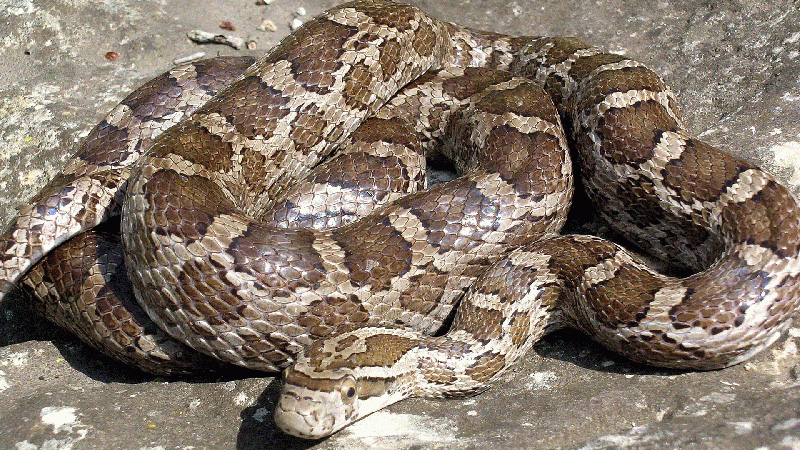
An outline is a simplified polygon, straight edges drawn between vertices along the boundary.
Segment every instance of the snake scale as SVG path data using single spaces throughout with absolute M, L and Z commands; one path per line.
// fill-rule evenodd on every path
M 288 366 L 274 420 L 283 431 L 306 438 L 323 437 L 372 412 L 405 397 L 467 395 L 484 389 L 546 332 L 570 326 L 633 360 L 665 367 L 712 369 L 739 363 L 770 345 L 788 328 L 798 305 L 800 211 L 792 195 L 769 174 L 698 140 L 685 130 L 674 96 L 659 77 L 639 62 L 604 52 L 573 38 L 513 37 L 469 29 L 434 19 L 412 6 L 385 0 L 360 0 L 335 7 L 299 28 L 261 59 L 219 58 L 178 67 L 135 90 L 90 133 L 72 162 L 12 222 L 0 239 L 0 292 L 5 295 L 18 283 L 34 296 L 37 310 L 109 354 L 153 373 L 176 374 L 212 368 L 214 359 L 271 372 Z M 681 279 L 658 274 L 621 246 L 592 236 L 560 235 L 573 194 L 572 157 L 589 198 L 606 221 L 639 248 L 693 273 Z M 460 177 L 425 189 L 425 160 L 442 156 L 452 161 Z

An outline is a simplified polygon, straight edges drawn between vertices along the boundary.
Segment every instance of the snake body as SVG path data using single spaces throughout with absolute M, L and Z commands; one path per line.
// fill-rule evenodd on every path
M 46 264 L 59 244 L 92 249 L 102 246 L 92 237 L 68 240 L 121 212 L 125 266 L 138 301 L 151 319 L 172 337 L 150 339 L 170 351 L 148 344 L 141 368 L 175 374 L 203 364 L 183 344 L 218 359 L 265 371 L 288 367 L 275 421 L 286 432 L 308 438 L 325 436 L 378 409 L 406 397 L 466 395 L 484 389 L 545 333 L 566 326 L 580 329 L 604 345 L 635 360 L 666 367 L 713 369 L 741 362 L 771 344 L 787 329 L 798 306 L 800 211 L 794 197 L 768 173 L 697 140 L 685 130 L 674 96 L 661 79 L 639 62 L 603 52 L 572 38 L 512 37 L 468 29 L 435 19 L 411 6 L 384 0 L 361 0 L 335 7 L 301 27 L 259 61 L 224 60 L 176 69 L 128 97 L 100 126 L 73 163 L 23 211 L 0 240 L 0 288 L 4 294 L 23 277 L 36 296 L 61 304 L 72 290 L 96 311 L 72 313 L 95 319 L 110 309 L 91 289 L 57 287 Z M 636 246 L 695 273 L 682 279 L 657 274 L 624 248 L 593 236 L 559 235 L 572 197 L 570 145 L 588 195 L 604 218 Z M 440 153 L 453 161 L 461 177 L 426 189 L 421 175 L 425 157 Z M 109 331 L 97 343 L 120 334 L 121 325 L 106 319 Z M 107 278 L 122 266 L 116 263 L 88 280 Z M 430 338 L 452 316 L 447 334 Z M 70 308 L 43 308 L 49 315 Z

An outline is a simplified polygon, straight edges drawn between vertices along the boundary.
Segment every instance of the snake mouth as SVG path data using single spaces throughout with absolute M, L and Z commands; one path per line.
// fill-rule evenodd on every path
M 328 436 L 339 430 L 344 425 L 336 426 L 337 422 L 341 423 L 344 421 L 337 421 L 327 402 L 315 399 L 292 392 L 283 392 L 274 412 L 274 421 L 278 428 L 286 434 L 305 439 L 320 439 Z

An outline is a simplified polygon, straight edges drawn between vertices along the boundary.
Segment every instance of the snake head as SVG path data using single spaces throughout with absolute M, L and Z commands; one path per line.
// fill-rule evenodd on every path
M 351 374 L 327 374 L 326 377 L 335 376 L 335 378 L 313 378 L 296 370 L 294 365 L 285 371 L 281 395 L 275 411 L 274 419 L 278 427 L 287 434 L 307 439 L 319 439 L 332 434 L 361 417 L 358 399 L 358 389 L 356 379 Z
M 399 351 L 407 350 L 403 341 L 397 341 L 394 334 L 388 346 L 384 339 L 389 333 L 383 328 L 366 328 L 341 335 L 334 339 L 314 344 L 298 357 L 294 364 L 286 369 L 280 397 L 274 415 L 275 424 L 287 434 L 307 439 L 319 439 L 333 434 L 346 426 L 411 394 L 409 375 L 404 369 L 388 362 L 387 357 L 404 367 L 409 367 L 405 358 L 395 359 Z M 388 349 L 399 344 L 401 348 Z

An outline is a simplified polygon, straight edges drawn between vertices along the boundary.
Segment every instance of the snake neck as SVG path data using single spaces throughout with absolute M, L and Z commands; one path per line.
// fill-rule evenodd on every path
M 274 415 L 276 425 L 285 433 L 307 439 L 319 439 L 330 435 L 370 414 L 399 401 L 412 396 L 437 397 L 473 394 L 482 390 L 486 383 L 477 384 L 463 373 L 463 356 L 464 344 L 447 338 L 431 338 L 410 330 L 377 328 L 363 328 L 314 345 L 303 354 L 285 371 L 281 394 Z
M 532 294 L 507 306 L 520 314 L 510 311 L 497 311 L 505 319 L 489 323 L 472 321 L 474 310 L 484 307 L 485 293 L 474 291 L 462 303 L 450 331 L 445 336 L 431 337 L 412 330 L 374 327 L 358 329 L 312 345 L 285 372 L 281 395 L 275 413 L 275 421 L 279 428 L 288 434 L 309 439 L 325 437 L 378 410 L 408 397 L 435 398 L 469 396 L 485 390 L 547 331 L 551 330 L 554 308 L 543 305 L 543 301 L 554 304 L 558 296 L 556 291 Z

